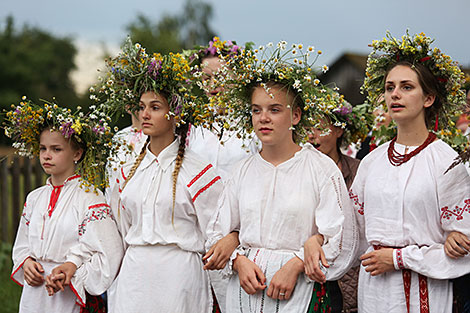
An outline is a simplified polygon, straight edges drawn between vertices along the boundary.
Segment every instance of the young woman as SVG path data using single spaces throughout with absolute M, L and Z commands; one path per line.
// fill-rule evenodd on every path
M 186 59 L 178 54 L 147 56 L 142 47 L 133 45 L 125 48 L 120 57 L 129 58 L 126 64 L 130 70 L 139 69 L 139 76 L 130 88 L 140 91 L 139 114 L 144 134 L 149 137 L 135 162 L 124 165 L 120 171 L 120 203 L 116 210 L 120 216 L 121 232 L 127 247 L 115 288 L 113 312 L 150 312 L 156 310 L 163 312 L 212 312 L 212 299 L 207 272 L 203 270 L 202 256 L 206 237 L 205 228 L 216 207 L 218 197 L 222 190 L 222 182 L 211 164 L 202 162 L 190 151 L 185 151 L 187 128 L 190 122 L 197 124 L 208 111 L 204 108 L 205 100 L 191 96 L 191 84 L 192 75 Z M 135 50 L 139 58 L 133 58 Z
M 233 82 L 234 88 L 222 95 L 229 107 L 230 116 L 244 124 L 248 133 L 252 128 L 262 143 L 262 151 L 238 163 L 224 191 L 224 197 L 212 228 L 215 239 L 234 230 L 239 230 L 240 247 L 236 250 L 227 268 L 228 272 L 233 268 L 227 291 L 226 312 L 306 312 L 312 293 L 312 285 L 304 278 L 303 243 L 311 236 L 320 233 L 325 239 L 323 248 L 328 260 L 332 261 L 342 252 L 344 214 L 352 214 L 344 182 L 338 169 L 331 160 L 308 144 L 302 148 L 293 139 L 305 133 L 303 127 L 308 121 L 310 110 L 305 108 L 305 99 L 312 99 L 317 87 L 313 83 L 311 78 L 304 79 L 303 92 L 299 93 L 297 86 L 292 84 L 293 80 L 283 79 L 284 75 L 279 75 L 287 66 L 282 59 L 253 66 L 254 56 L 248 51 L 243 51 L 242 56 L 233 61 L 243 65 L 234 74 Z M 299 78 L 308 75 L 307 68 L 292 65 Z M 245 75 L 260 73 L 264 70 L 265 76 L 254 76 L 252 84 L 241 78 Z M 327 273 L 328 278 L 338 275 L 340 271 L 332 266 Z M 250 118 L 245 115 L 248 110 Z
M 391 141 L 380 146 L 363 159 L 351 189 L 351 197 L 354 202 L 363 242 L 360 248 L 362 264 L 360 271 L 358 298 L 360 312 L 452 312 L 452 285 L 448 279 L 459 276 L 470 271 L 470 263 L 464 259 L 453 259 L 445 255 L 444 244 L 449 231 L 459 231 L 469 236 L 470 217 L 468 211 L 470 188 L 470 178 L 462 164 L 445 173 L 457 153 L 428 129 L 438 126 L 438 118 L 444 118 L 464 101 L 464 94 L 460 91 L 461 73 L 458 67 L 436 49 L 431 52 L 429 47 L 431 40 L 422 34 L 413 37 L 405 35 L 401 41 L 390 37 L 373 43 L 374 53 L 379 50 L 386 52 L 376 59 L 373 55 L 369 58 L 365 87 L 371 101 L 383 94 L 391 117 L 397 125 L 397 136 Z
M 23 288 L 19 312 L 79 312 L 86 304 L 86 292 L 95 295 L 100 295 L 109 287 L 117 272 L 123 254 L 121 242 L 112 214 L 101 193 L 97 188 L 99 183 L 93 179 L 92 163 L 99 164 L 107 159 L 109 151 L 105 146 L 95 144 L 97 140 L 106 141 L 105 131 L 93 131 L 104 125 L 94 125 L 78 114 L 72 115 L 69 110 L 60 108 L 55 104 L 42 107 L 29 101 L 24 101 L 7 115 L 7 131 L 25 153 L 38 154 L 41 165 L 49 176 L 46 185 L 31 192 L 27 197 L 12 254 L 14 265 L 11 278 Z M 94 184 L 95 192 L 88 191 L 90 184 Z M 93 141 L 94 147 L 85 143 Z M 84 178 L 91 178 L 88 183 Z

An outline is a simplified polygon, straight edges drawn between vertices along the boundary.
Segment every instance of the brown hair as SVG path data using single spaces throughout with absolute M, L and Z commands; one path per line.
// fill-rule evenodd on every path
M 390 66 L 386 73 L 385 80 L 391 70 L 397 66 L 406 66 L 410 68 L 417 74 L 419 83 L 422 89 L 425 96 L 431 95 L 435 96 L 434 103 L 429 107 L 425 108 L 425 118 L 426 126 L 428 127 L 433 124 L 438 117 L 443 105 L 443 96 L 444 92 L 437 79 L 427 67 L 421 63 L 417 62 L 413 63 L 409 61 L 400 61 Z

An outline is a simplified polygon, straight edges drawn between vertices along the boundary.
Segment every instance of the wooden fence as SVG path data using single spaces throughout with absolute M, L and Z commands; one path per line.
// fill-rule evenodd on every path
M 5 242 L 12 243 L 15 238 L 25 199 L 28 193 L 45 183 L 45 175 L 37 159 L 30 159 L 25 157 L 13 156 L 0 161 L 0 211 L 1 215 L 0 230 L 0 241 Z

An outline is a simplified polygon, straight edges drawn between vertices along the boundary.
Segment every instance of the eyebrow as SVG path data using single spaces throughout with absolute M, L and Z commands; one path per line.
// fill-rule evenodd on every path
M 283 105 L 278 103 L 273 104 L 267 105 L 270 107 L 279 106 L 283 107 Z M 256 106 L 258 107 L 262 105 L 256 104 L 251 104 L 252 108 L 254 106 Z
M 406 83 L 414 83 L 414 81 L 410 80 L 403 80 L 398 83 L 403 83 L 401 84 Z M 392 81 L 386 81 L 386 84 L 393 83 L 395 82 Z

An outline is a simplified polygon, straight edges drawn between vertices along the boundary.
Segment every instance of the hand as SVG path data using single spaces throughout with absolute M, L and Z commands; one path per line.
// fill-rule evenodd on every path
M 376 276 L 386 272 L 393 271 L 395 270 L 393 259 L 393 248 L 381 248 L 383 249 L 376 250 L 365 254 L 360 257 L 362 261 L 362 265 L 365 267 L 365 271 L 370 273 L 372 276 Z
M 43 284 L 44 280 L 43 274 L 44 272 L 42 265 L 31 258 L 27 258 L 25 262 L 23 263 L 24 277 L 25 281 L 31 286 L 39 286 Z
M 53 296 L 56 292 L 60 291 L 58 290 L 64 291 L 64 290 L 63 286 L 66 275 L 62 273 L 60 274 L 55 275 L 54 279 L 52 279 L 52 274 L 47 276 L 46 279 L 46 289 L 49 296 Z
M 276 272 L 271 281 L 268 288 L 267 293 L 268 296 L 274 299 L 285 300 L 289 299 L 295 287 L 297 281 L 298 275 L 304 271 L 304 265 L 301 259 L 295 257 L 290 260 Z
M 230 258 L 234 250 L 238 247 L 239 243 L 238 232 L 232 232 L 223 238 L 219 240 L 216 244 L 212 246 L 209 250 L 203 257 L 203 261 L 209 260 L 204 267 L 205 270 L 214 270 L 223 269 Z
M 455 259 L 467 255 L 470 251 L 470 241 L 468 237 L 461 233 L 456 231 L 452 231 L 448 236 L 444 245 L 444 249 L 446 254 L 450 257 Z
M 326 283 L 326 277 L 320 268 L 319 262 L 321 261 L 322 265 L 328 269 L 329 265 L 326 259 L 322 246 L 324 240 L 322 234 L 318 234 L 311 237 L 305 242 L 304 247 L 304 262 L 305 272 L 307 276 L 311 279 L 320 283 Z
M 249 294 L 254 294 L 257 292 L 266 288 L 266 279 L 264 274 L 258 266 L 253 262 L 246 257 L 239 254 L 234 261 L 233 267 L 238 273 L 239 278 L 241 287 Z
M 58 266 L 53 269 L 50 276 L 52 281 L 55 282 L 60 281 L 60 277 L 63 277 L 59 274 L 64 274 L 65 276 L 65 280 L 64 278 L 63 283 L 64 287 L 69 285 L 72 278 L 75 273 L 77 268 L 75 264 L 71 262 L 66 262 Z

